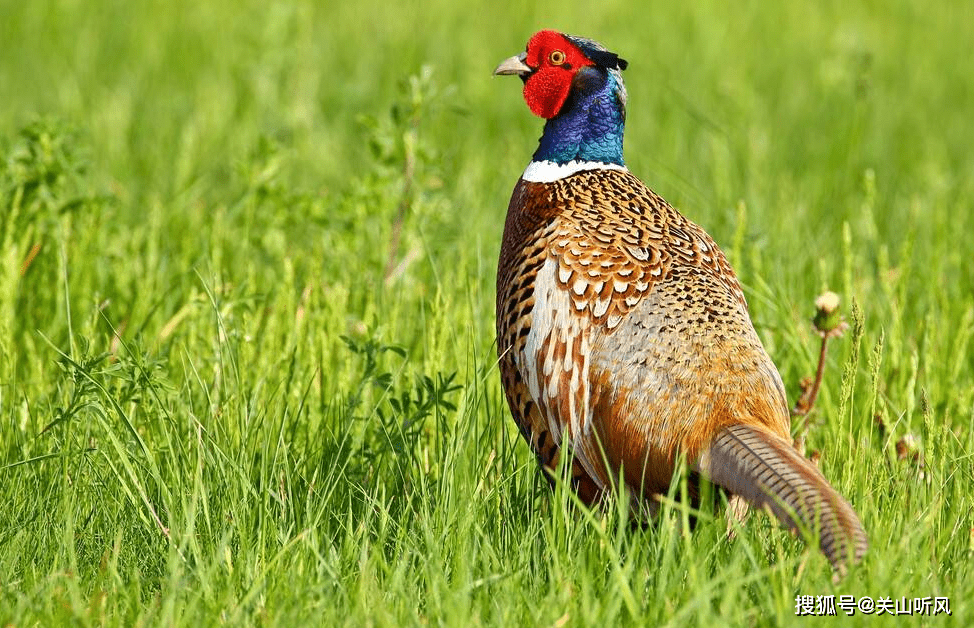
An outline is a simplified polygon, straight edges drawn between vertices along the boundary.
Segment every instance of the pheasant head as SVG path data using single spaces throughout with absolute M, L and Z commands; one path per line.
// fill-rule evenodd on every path
M 502 62 L 494 71 L 494 75 L 518 75 L 524 82 L 523 93 L 526 103 L 533 113 L 547 120 L 539 148 L 534 157 L 535 161 L 548 161 L 560 164 L 575 160 L 622 164 L 622 142 L 625 118 L 626 92 L 621 73 L 627 66 L 627 62 L 594 41 L 549 30 L 541 30 L 530 38 L 525 51 Z

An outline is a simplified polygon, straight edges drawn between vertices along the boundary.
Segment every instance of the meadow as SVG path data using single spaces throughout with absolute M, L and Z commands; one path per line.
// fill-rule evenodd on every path
M 0 0 L 0 626 L 350 625 L 367 626 L 803 625 L 798 596 L 871 597 L 875 610 L 841 618 L 851 625 L 967 625 L 974 616 L 974 353 L 974 56 L 974 9 L 962 1 L 667 3 L 418 2 L 257 2 Z M 719 241 L 742 280 L 756 327 L 794 399 L 817 364 L 819 341 L 810 323 L 817 294 L 837 291 L 850 329 L 830 345 L 822 391 L 813 413 L 793 426 L 834 486 L 854 503 L 872 543 L 863 563 L 838 584 L 817 549 L 758 512 L 728 540 L 723 511 L 704 509 L 690 529 L 687 509 L 672 499 L 652 526 L 632 527 L 617 504 L 593 511 L 578 506 L 562 485 L 550 491 L 509 416 L 496 369 L 493 311 L 496 260 L 509 193 L 535 147 L 542 123 L 523 106 L 519 81 L 490 74 L 540 27 L 595 38 L 628 60 L 627 166 Z M 951 615 L 891 616 L 880 599 L 948 597 Z

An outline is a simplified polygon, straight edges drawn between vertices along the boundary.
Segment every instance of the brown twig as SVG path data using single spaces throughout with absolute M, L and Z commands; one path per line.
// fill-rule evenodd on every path
M 823 335 L 820 348 L 816 373 L 812 381 L 808 378 L 804 378 L 801 383 L 802 391 L 796 403 L 791 412 L 793 416 L 805 416 L 809 414 L 817 398 L 821 383 L 824 375 L 825 359 L 827 349 L 828 335 Z
M 21 267 L 20 274 L 21 276 L 25 276 L 29 268 L 34 260 L 41 249 L 41 243 L 35 243 L 31 248 Z

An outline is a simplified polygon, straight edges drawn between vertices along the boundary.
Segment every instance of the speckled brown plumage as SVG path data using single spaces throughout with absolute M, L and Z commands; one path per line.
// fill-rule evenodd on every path
M 701 449 L 706 434 L 737 420 L 733 397 L 750 406 L 755 398 L 774 400 L 760 415 L 762 421 L 779 434 L 788 430 L 788 410 L 781 383 L 750 324 L 741 288 L 727 261 L 711 238 L 626 171 L 593 169 L 550 183 L 519 182 L 513 196 L 507 219 L 498 276 L 498 339 L 505 384 L 516 420 L 529 435 L 542 463 L 551 465 L 565 430 L 572 434 L 578 462 L 600 489 L 609 484 L 600 444 L 611 469 L 624 466 L 628 483 L 651 492 L 665 491 L 669 485 L 677 451 L 692 459 Z M 549 292 L 544 312 L 537 309 L 537 292 Z M 566 306 L 563 311 L 553 307 L 555 300 Z

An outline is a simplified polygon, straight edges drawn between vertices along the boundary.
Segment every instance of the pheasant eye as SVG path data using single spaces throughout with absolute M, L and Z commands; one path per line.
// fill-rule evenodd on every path
M 550 62 L 554 65 L 560 65 L 565 62 L 566 56 L 564 52 L 560 50 L 555 50 L 550 53 L 549 58 Z

